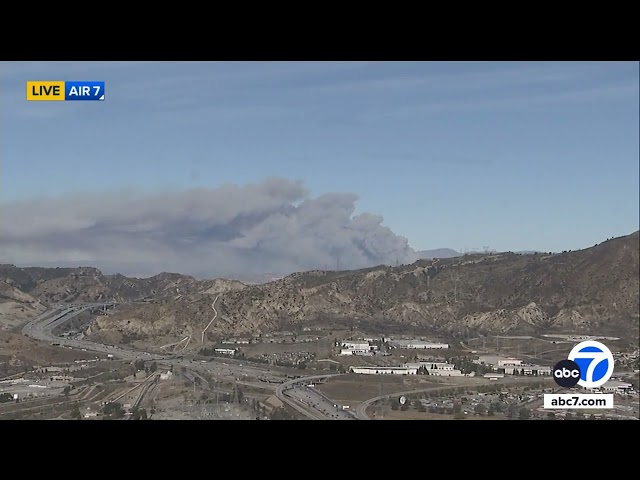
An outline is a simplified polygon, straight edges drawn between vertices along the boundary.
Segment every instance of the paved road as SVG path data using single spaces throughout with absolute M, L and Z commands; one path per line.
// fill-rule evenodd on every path
M 442 384 L 439 386 L 401 392 L 396 392 L 375 397 L 367 400 L 358 405 L 356 409 L 356 417 L 361 420 L 368 420 L 371 418 L 366 414 L 366 410 L 371 404 L 384 399 L 395 398 L 399 398 L 400 396 L 421 393 L 435 390 L 454 389 L 460 387 L 461 385 Z
M 312 376 L 291 380 L 277 386 L 275 393 L 278 399 L 290 406 L 308 418 L 315 420 L 327 418 L 326 414 L 322 412 L 323 408 L 318 400 L 314 401 L 309 398 L 310 402 L 309 404 L 303 402 L 299 397 L 299 393 L 289 394 L 292 390 L 299 390 L 300 387 L 314 381 L 339 376 L 344 374 L 326 374 Z M 314 405 L 315 402 L 321 409 L 317 409 Z M 334 402 L 330 404 L 333 407 Z
M 285 396 L 289 397 L 302 404 L 303 408 L 307 408 L 313 415 L 319 419 L 334 420 L 356 420 L 356 417 L 348 411 L 342 409 L 343 406 L 328 398 L 321 394 L 312 387 L 301 385 L 303 386 L 295 386 L 283 392 Z
M 366 420 L 370 419 L 366 413 L 366 409 L 372 404 L 380 400 L 421 393 L 429 391 L 454 389 L 462 387 L 465 388 L 474 388 L 483 385 L 495 385 L 496 381 L 486 381 L 488 382 L 477 383 L 472 385 L 454 384 L 440 384 L 440 386 L 436 386 L 415 390 L 396 392 L 375 397 L 367 400 L 358 405 L 355 413 L 357 418 L 361 420 Z M 508 379 L 504 379 L 500 384 L 505 386 L 519 383 L 526 384 L 536 380 L 541 381 L 552 381 L 552 378 L 548 377 L 525 377 L 527 378 Z
M 284 374 L 267 367 L 248 365 L 236 359 L 216 358 L 206 361 L 200 361 L 186 358 L 176 355 L 151 353 L 113 345 L 104 345 L 88 341 L 55 336 L 53 331 L 84 311 L 91 309 L 102 308 L 113 304 L 94 303 L 74 306 L 58 306 L 40 315 L 25 325 L 22 330 L 23 334 L 31 338 L 56 344 L 63 347 L 111 355 L 116 358 L 132 361 L 141 359 L 147 361 L 155 361 L 163 365 L 172 365 L 223 377 L 232 378 L 237 381 L 260 388 L 274 389 L 264 382 L 250 382 L 249 379 L 261 377 L 276 381 L 281 380 Z

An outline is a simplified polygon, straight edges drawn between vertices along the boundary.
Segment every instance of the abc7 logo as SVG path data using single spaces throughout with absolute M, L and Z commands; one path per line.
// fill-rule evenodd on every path
M 585 388 L 596 388 L 606 383 L 613 374 L 614 366 L 614 359 L 612 353 L 606 346 L 599 342 L 590 340 L 582 342 L 574 347 L 568 356 L 568 360 L 563 360 L 556 364 L 553 370 L 553 375 L 554 379 L 558 385 L 564 388 L 569 388 L 579 385 Z
M 581 375 L 579 367 L 577 363 L 571 360 L 562 360 L 556 364 L 553 370 L 553 376 L 555 381 L 560 387 L 567 388 L 571 388 L 578 384 Z

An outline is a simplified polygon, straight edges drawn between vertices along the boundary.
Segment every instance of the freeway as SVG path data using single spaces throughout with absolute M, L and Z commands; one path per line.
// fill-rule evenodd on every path
M 22 330 L 23 335 L 27 336 L 34 339 L 54 343 L 59 343 L 61 347 L 68 347 L 82 349 L 90 351 L 114 355 L 127 360 L 134 360 L 140 358 L 143 353 L 121 348 L 115 346 L 98 344 L 82 340 L 58 337 L 52 332 L 55 328 L 60 327 L 74 317 L 87 310 L 103 307 L 108 304 L 88 304 L 80 307 L 62 308 L 56 308 L 51 311 L 49 315 L 42 315 L 27 323 Z M 158 360 L 163 358 L 157 355 L 147 354 L 148 359 Z
M 295 386 L 284 392 L 285 396 L 299 403 L 303 409 L 308 409 L 317 419 L 344 420 L 355 420 L 356 418 L 348 411 L 334 401 L 328 398 L 310 386 Z
M 312 381 L 329 378 L 341 374 L 325 374 L 296 379 L 280 384 L 285 374 L 275 371 L 271 367 L 248 365 L 237 359 L 217 358 L 199 361 L 172 354 L 159 354 L 111 345 L 100 344 L 88 341 L 57 336 L 54 332 L 74 317 L 89 309 L 106 308 L 114 304 L 85 304 L 87 305 L 60 306 L 39 316 L 25 325 L 22 331 L 24 335 L 37 340 L 48 341 L 61 347 L 74 348 L 106 354 L 116 358 L 132 361 L 139 360 L 154 361 L 166 366 L 181 367 L 196 374 L 205 372 L 213 377 L 214 383 L 221 383 L 230 379 L 239 384 L 266 390 L 274 390 L 277 397 L 284 403 L 289 405 L 307 417 L 314 419 L 357 419 L 352 413 L 342 409 L 342 406 L 306 385 Z M 207 328 L 218 315 L 213 301 L 214 316 Z M 262 382 L 252 382 L 251 379 L 262 378 Z
M 330 374 L 326 375 L 318 375 L 295 379 L 279 385 L 276 389 L 276 395 L 279 400 L 293 408 L 308 418 L 315 420 L 324 419 L 354 419 L 349 412 L 344 411 L 334 402 L 318 392 L 311 392 L 309 387 L 304 386 L 313 381 L 342 375 L 344 374 Z M 340 415 L 337 414 L 339 408 Z
M 158 354 L 112 345 L 99 344 L 85 340 L 75 339 L 57 336 L 54 331 L 79 314 L 87 310 L 107 308 L 115 304 L 109 303 L 91 303 L 93 304 L 56 306 L 52 310 L 45 312 L 29 322 L 21 329 L 24 335 L 37 340 L 49 342 L 63 347 L 111 355 L 115 358 L 131 361 L 140 360 L 155 361 L 165 365 L 171 365 L 178 366 L 223 377 L 229 377 L 248 385 L 264 389 L 268 384 L 258 382 L 254 383 L 248 382 L 248 377 L 256 378 L 261 377 L 275 381 L 279 381 L 284 375 L 267 367 L 250 365 L 235 359 L 217 358 L 198 361 L 171 354 Z

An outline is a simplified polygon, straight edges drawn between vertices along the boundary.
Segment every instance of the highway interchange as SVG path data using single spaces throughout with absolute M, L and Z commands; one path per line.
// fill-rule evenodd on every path
M 309 390 L 309 382 L 337 375 L 322 375 L 296 379 L 281 383 L 285 374 L 266 367 L 247 365 L 236 359 L 216 358 L 209 360 L 194 360 L 175 354 L 160 354 L 111 345 L 100 344 L 84 340 L 57 336 L 53 331 L 83 312 L 89 310 L 101 310 L 114 306 L 114 304 L 92 303 L 90 304 L 58 305 L 47 311 L 30 321 L 23 327 L 22 332 L 25 336 L 63 348 L 77 349 L 82 351 L 99 353 L 124 360 L 134 361 L 141 359 L 147 361 L 155 361 L 164 366 L 184 367 L 195 373 L 207 373 L 214 376 L 215 382 L 232 379 L 239 384 L 274 391 L 279 399 L 310 419 L 355 419 L 352 414 L 343 410 L 336 403 L 317 392 Z M 249 381 L 255 378 L 261 378 L 268 381 Z
M 56 336 L 53 331 L 56 327 L 60 327 L 74 317 L 87 310 L 100 308 L 104 304 L 88 304 L 74 307 L 52 310 L 41 315 L 24 326 L 22 332 L 26 336 L 37 340 L 49 342 L 61 347 L 101 353 L 125 360 L 133 361 L 140 359 L 147 361 L 154 361 L 164 364 L 188 367 L 195 370 L 208 371 L 215 374 L 234 376 L 239 380 L 243 377 L 251 376 L 255 377 L 259 376 L 271 378 L 275 372 L 265 367 L 245 365 L 238 360 L 217 358 L 210 361 L 198 361 L 173 354 L 157 354 L 114 345 L 105 345 L 83 340 Z M 262 383 L 256 384 L 264 388 L 267 384 Z
M 283 383 L 276 388 L 276 396 L 283 402 L 288 404 L 301 413 L 310 419 L 319 420 L 331 419 L 336 420 L 355 420 L 355 416 L 336 402 L 330 399 L 314 388 L 313 381 L 318 381 L 324 379 L 341 375 L 342 374 L 331 374 L 307 377 L 303 379 L 298 379 Z
M 441 386 L 412 391 L 395 393 L 369 399 L 357 406 L 354 413 L 349 411 L 348 407 L 328 398 L 312 386 L 313 382 L 341 375 L 337 374 L 317 375 L 285 381 L 286 374 L 268 367 L 248 365 L 239 360 L 230 358 L 216 358 L 208 360 L 198 360 L 177 354 L 160 354 L 112 345 L 100 344 L 84 340 L 57 336 L 53 331 L 86 310 L 106 310 L 115 304 L 91 303 L 92 304 L 58 305 L 45 312 L 26 324 L 22 330 L 23 334 L 36 340 L 45 341 L 62 348 L 68 348 L 99 353 L 125 360 L 133 361 L 141 359 L 147 361 L 155 361 L 166 368 L 173 366 L 183 367 L 202 379 L 199 374 L 206 373 L 213 377 L 213 382 L 234 381 L 238 384 L 273 391 L 280 401 L 288 405 L 309 419 L 368 420 L 366 409 L 374 403 L 385 398 L 443 388 Z M 259 378 L 266 381 L 253 380 Z M 215 311 L 215 301 L 212 307 Z

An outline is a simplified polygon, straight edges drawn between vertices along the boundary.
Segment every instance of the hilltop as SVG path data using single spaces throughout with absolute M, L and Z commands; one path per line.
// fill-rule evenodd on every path
M 44 311 L 50 305 L 67 302 L 111 302 L 147 305 L 151 301 L 167 303 L 177 302 L 183 299 L 190 301 L 201 296 L 206 297 L 231 290 L 245 288 L 244 284 L 234 280 L 219 279 L 209 280 L 197 280 L 190 276 L 173 273 L 163 273 L 147 278 L 130 278 L 119 274 L 105 275 L 98 269 L 90 267 L 66 268 L 18 267 L 8 264 L 0 264 L 0 327 L 9 328 L 26 319 Z

